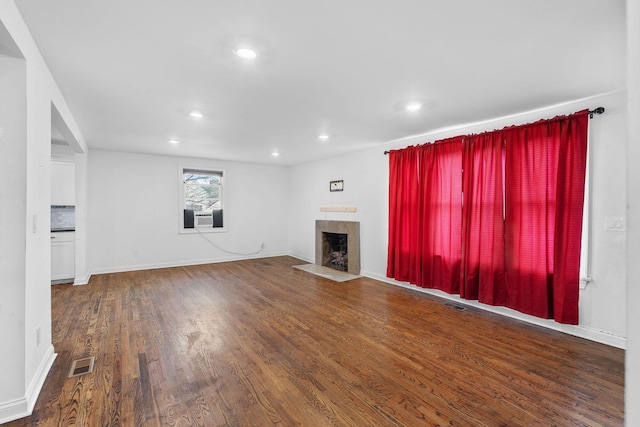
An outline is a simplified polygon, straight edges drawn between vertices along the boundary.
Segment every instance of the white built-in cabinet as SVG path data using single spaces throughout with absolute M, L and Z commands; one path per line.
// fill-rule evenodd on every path
M 52 283 L 64 283 L 73 282 L 75 274 L 75 232 L 57 232 L 51 233 L 51 279 Z
M 71 162 L 51 160 L 51 205 L 66 206 L 75 206 L 75 163 Z

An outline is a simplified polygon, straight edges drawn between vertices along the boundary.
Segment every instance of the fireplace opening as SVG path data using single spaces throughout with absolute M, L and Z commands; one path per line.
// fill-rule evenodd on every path
M 322 265 L 337 270 L 347 272 L 349 264 L 348 261 L 348 235 L 340 233 L 322 232 Z
M 321 266 L 356 275 L 360 275 L 360 233 L 359 222 L 351 221 L 316 220 L 315 225 L 315 264 Z

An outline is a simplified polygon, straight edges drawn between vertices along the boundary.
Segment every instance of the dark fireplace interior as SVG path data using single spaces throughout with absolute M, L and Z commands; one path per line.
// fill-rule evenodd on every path
M 322 232 L 322 246 L 323 250 L 322 261 L 322 265 L 337 270 L 347 272 L 348 270 L 348 257 L 347 234 Z

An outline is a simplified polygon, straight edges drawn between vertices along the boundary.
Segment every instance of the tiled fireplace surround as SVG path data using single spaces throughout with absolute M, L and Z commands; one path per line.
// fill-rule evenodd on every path
M 323 232 L 328 233 L 347 234 L 348 269 L 347 272 L 356 275 L 360 275 L 360 243 L 359 222 L 349 221 L 340 221 L 316 220 L 315 255 L 315 264 L 319 265 L 323 265 Z

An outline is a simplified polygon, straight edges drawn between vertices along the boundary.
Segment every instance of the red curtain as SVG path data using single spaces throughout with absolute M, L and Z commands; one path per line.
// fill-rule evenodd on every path
M 588 109 L 572 115 L 482 134 L 456 138 L 390 152 L 389 225 L 389 243 L 387 276 L 423 287 L 434 288 L 492 305 L 503 305 L 528 314 L 570 324 L 578 324 L 579 269 L 587 146 Z
M 461 137 L 450 140 L 390 151 L 389 223 L 389 238 L 387 276 L 402 281 L 407 281 L 422 287 L 441 289 L 447 292 L 458 292 L 459 286 L 461 216 L 461 168 L 462 150 Z
M 505 176 L 506 200 L 505 231 L 507 290 L 507 306 L 528 314 L 545 318 L 552 318 L 561 323 L 578 324 L 579 269 L 587 148 L 588 109 L 572 115 L 505 130 L 506 148 Z
M 417 237 L 420 241 L 420 253 L 419 258 L 422 268 L 421 275 L 416 284 L 422 287 L 439 289 L 449 293 L 457 293 L 459 288 L 461 245 L 462 197 L 462 138 L 458 137 L 423 146 L 420 168 L 421 196 L 421 212 L 420 233 Z
M 420 216 L 419 193 L 419 179 L 418 172 L 420 148 L 411 146 L 401 150 L 393 150 L 389 152 L 389 229 L 387 275 L 401 281 L 416 283 L 419 273 L 419 265 L 417 257 L 419 244 L 417 237 L 419 233 L 418 225 Z
M 504 270 L 504 228 L 503 205 L 504 199 L 503 182 L 504 142 L 503 132 L 497 131 L 467 137 L 464 142 L 463 169 L 463 188 L 464 200 L 462 230 L 462 267 L 460 297 L 467 299 L 476 299 L 481 302 L 493 305 L 506 305 L 506 286 Z

